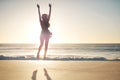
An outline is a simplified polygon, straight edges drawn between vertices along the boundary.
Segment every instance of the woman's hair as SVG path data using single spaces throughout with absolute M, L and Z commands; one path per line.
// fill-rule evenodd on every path
M 48 27 L 50 26 L 48 19 L 48 15 L 46 14 L 42 14 L 42 19 L 45 25 Z

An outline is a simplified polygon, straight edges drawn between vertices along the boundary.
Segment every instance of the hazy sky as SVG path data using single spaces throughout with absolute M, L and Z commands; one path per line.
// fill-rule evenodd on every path
M 48 4 L 51 3 L 52 5 L 52 10 L 50 23 L 51 25 L 50 29 L 54 36 L 50 39 L 50 43 L 120 43 L 120 0 L 0 0 L 0 43 L 39 43 L 39 37 L 41 29 L 39 24 L 39 20 L 38 15 L 36 4 L 39 3 L 41 9 L 41 13 L 48 13 L 49 9 Z

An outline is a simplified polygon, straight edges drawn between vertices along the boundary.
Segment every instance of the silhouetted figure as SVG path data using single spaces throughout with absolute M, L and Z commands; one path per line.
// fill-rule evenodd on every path
M 44 67 L 44 73 L 46 77 L 47 80 L 52 80 L 48 73 L 46 69 Z
M 32 78 L 31 76 L 32 80 L 36 80 L 37 70 L 33 71 Z
M 46 55 L 48 47 L 49 40 L 52 34 L 49 30 L 48 28 L 50 27 L 49 20 L 50 20 L 51 12 L 51 4 L 49 4 L 49 15 L 47 14 L 42 14 L 42 17 L 40 11 L 40 7 L 38 3 L 37 5 L 38 11 L 40 24 L 42 29 L 40 37 L 40 44 L 37 54 L 37 59 L 39 59 L 39 54 L 44 43 L 45 41 L 45 46 L 44 59 L 46 59 Z

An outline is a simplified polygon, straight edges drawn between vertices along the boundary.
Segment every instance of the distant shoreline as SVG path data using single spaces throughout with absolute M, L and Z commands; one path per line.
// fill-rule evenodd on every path
M 85 45 L 86 44 L 91 44 L 89 45 L 94 44 L 120 44 L 120 43 L 50 43 L 51 45 L 58 44 L 69 44 L 67 45 L 72 44 L 81 44 Z M 28 45 L 38 45 L 40 43 L 0 43 L 0 45 L 4 45 L 9 44 L 7 45 L 11 44 L 9 45 L 14 44 L 12 45 L 16 44 L 21 45 L 21 44 L 25 45 L 23 44 Z

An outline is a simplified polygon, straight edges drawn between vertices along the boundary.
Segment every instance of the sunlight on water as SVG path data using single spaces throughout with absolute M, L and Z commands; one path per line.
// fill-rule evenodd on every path
M 40 53 L 40 57 L 41 55 L 43 58 L 44 54 L 44 49 L 42 49 Z
M 93 60 L 99 59 L 104 60 L 112 59 L 117 60 L 115 59 L 120 59 L 120 44 L 52 44 L 51 46 L 50 44 L 47 52 L 47 59 L 52 59 L 56 60 L 60 59 L 61 61 L 61 59 L 66 60 L 76 60 L 80 59 L 84 60 L 85 59 L 89 59 L 89 58 Z M 32 44 L 4 44 L 0 45 L 0 59 L 12 59 L 29 60 L 36 60 L 36 57 L 38 49 L 38 45 Z M 44 53 L 44 45 L 40 53 L 40 58 L 43 59 Z

